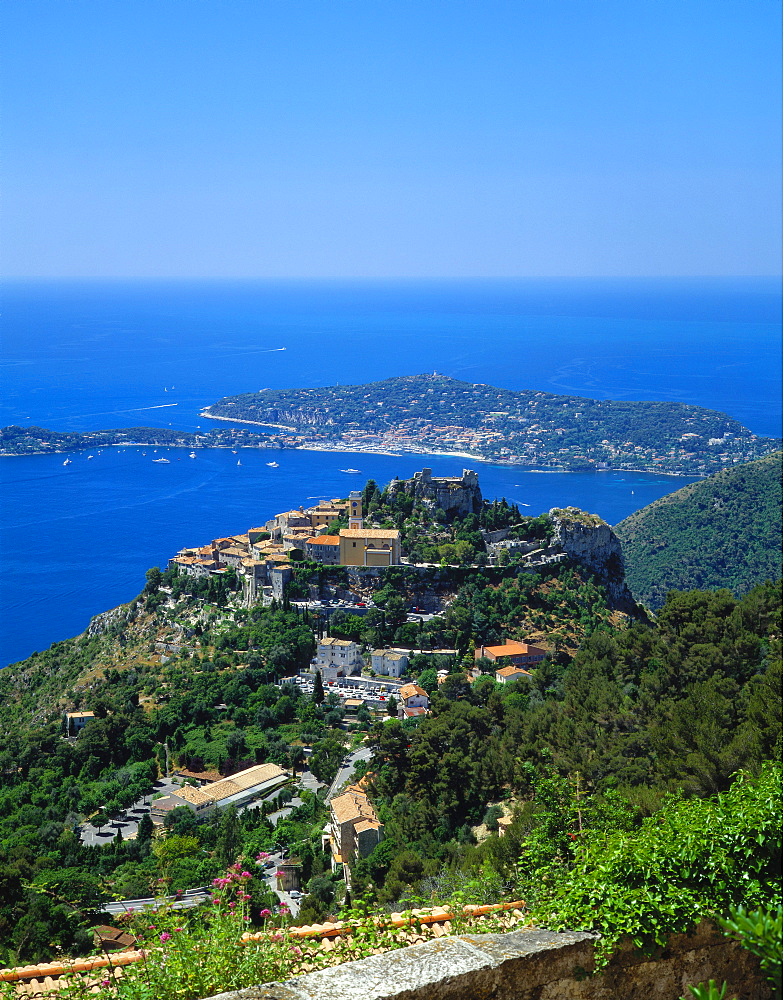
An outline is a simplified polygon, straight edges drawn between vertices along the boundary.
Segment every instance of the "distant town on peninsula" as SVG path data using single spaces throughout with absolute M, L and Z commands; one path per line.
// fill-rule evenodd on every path
M 600 400 L 528 390 L 514 391 L 433 374 L 392 378 L 368 384 L 282 390 L 269 389 L 222 398 L 202 411 L 202 418 L 252 425 L 258 429 L 231 426 L 195 433 L 165 428 L 129 428 L 77 433 L 13 426 L 0 429 L 0 455 L 39 454 L 105 446 L 138 444 L 192 448 L 219 447 L 293 448 L 384 453 L 455 453 L 475 460 L 576 471 L 613 469 L 704 476 L 733 465 L 763 457 L 781 447 L 781 440 L 758 436 L 725 413 L 677 402 Z

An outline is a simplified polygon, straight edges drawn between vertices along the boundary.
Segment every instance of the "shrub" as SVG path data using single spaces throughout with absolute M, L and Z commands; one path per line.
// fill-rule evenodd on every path
M 768 763 L 757 779 L 740 772 L 729 790 L 709 800 L 669 798 L 659 812 L 644 820 L 637 832 L 589 833 L 577 844 L 574 863 L 568 865 L 554 861 L 526 874 L 529 886 L 540 886 L 532 917 L 540 926 L 600 931 L 603 936 L 596 953 L 604 963 L 620 939 L 629 935 L 637 947 L 663 946 L 669 933 L 686 931 L 705 917 L 721 918 L 730 915 L 733 906 L 770 907 L 779 902 L 781 862 L 781 765 Z

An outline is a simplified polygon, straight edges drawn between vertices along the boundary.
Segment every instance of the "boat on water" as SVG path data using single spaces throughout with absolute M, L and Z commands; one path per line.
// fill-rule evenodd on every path
M 348 469 L 343 469 L 339 470 L 340 472 L 348 474 L 361 474 L 361 470 L 359 470 L 351 468 L 346 468 Z
M 242 462 L 238 459 L 237 464 L 237 466 L 241 466 Z
M 162 463 L 169 464 L 169 459 L 165 458 L 159 458 L 151 460 L 155 463 Z
M 195 452 L 192 451 L 189 455 L 189 458 L 194 459 L 196 458 L 196 456 Z
M 66 458 L 62 464 L 64 465 L 62 466 L 66 466 L 72 463 L 72 460 L 68 458 Z
M 92 455 L 88 455 L 87 458 L 87 460 L 91 460 L 95 457 Z
M 274 461 L 266 463 L 267 466 L 273 468 L 278 468 L 280 464 Z

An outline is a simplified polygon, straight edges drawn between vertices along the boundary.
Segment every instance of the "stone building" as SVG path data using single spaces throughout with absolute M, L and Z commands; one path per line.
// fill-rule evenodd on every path
M 482 496 L 477 473 L 472 470 L 464 470 L 461 477 L 433 477 L 431 469 L 425 468 L 408 480 L 393 480 L 388 487 L 389 493 L 405 493 L 427 506 L 444 511 L 449 518 L 466 516 L 471 513 L 480 514 L 482 507 Z

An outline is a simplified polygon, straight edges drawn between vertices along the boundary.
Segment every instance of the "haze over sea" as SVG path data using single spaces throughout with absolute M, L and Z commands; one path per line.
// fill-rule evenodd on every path
M 364 382 L 433 370 L 465 381 L 597 398 L 681 401 L 725 411 L 760 435 L 781 435 L 780 288 L 776 279 L 550 280 L 387 282 L 28 282 L 3 287 L 0 422 L 77 431 L 145 425 L 192 429 L 217 425 L 199 418 L 200 408 L 226 395 L 252 390 Z M 568 503 L 596 512 L 612 524 L 692 479 L 628 473 L 550 474 L 436 456 L 254 451 L 200 451 L 192 461 L 182 449 L 112 448 L 69 456 L 30 456 L 0 461 L 3 482 L 0 591 L 0 666 L 82 631 L 93 615 L 133 598 L 142 588 L 147 567 L 164 564 L 180 548 L 261 524 L 275 513 L 311 500 L 343 495 L 372 477 L 382 484 L 429 464 L 436 474 L 458 474 L 464 465 L 477 467 L 485 497 L 505 496 L 531 515 Z M 361 470 L 361 477 L 340 472 L 347 466 Z M 170 464 L 152 464 L 165 454 Z

